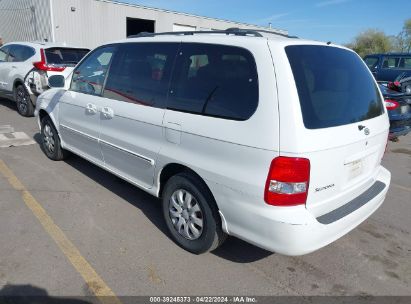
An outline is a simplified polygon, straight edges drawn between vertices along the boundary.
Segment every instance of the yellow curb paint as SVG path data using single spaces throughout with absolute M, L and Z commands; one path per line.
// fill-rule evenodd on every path
M 4 162 L 0 158 L 0 172 L 8 181 L 14 189 L 21 192 L 23 200 L 28 208 L 29 208 L 39 221 L 44 229 L 55 242 L 63 253 L 78 272 L 83 278 L 87 284 L 89 289 L 99 300 L 102 304 L 121 304 L 121 302 L 118 298 L 82 255 L 72 242 L 67 237 L 61 229 L 55 224 L 53 220 L 20 181 Z

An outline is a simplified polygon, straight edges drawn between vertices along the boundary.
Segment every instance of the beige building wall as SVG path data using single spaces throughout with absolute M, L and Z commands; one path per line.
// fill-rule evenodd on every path
M 64 41 L 71 44 L 80 44 L 86 47 L 92 48 L 108 41 L 118 40 L 126 38 L 126 21 L 127 17 L 155 20 L 155 32 L 159 32 L 172 31 L 178 29 L 194 27 L 198 30 L 225 29 L 231 27 L 235 27 L 259 29 L 268 29 L 261 27 L 245 24 L 192 15 L 145 7 L 125 4 L 102 0 L 51 0 L 53 8 L 53 24 L 56 41 Z M 280 33 L 287 34 L 287 31 L 277 30 Z
M 51 23 L 50 0 L 0 0 L 0 37 L 2 37 L 4 43 L 15 41 L 37 41 L 52 40 L 51 29 Z
M 140 6 L 127 4 L 106 0 L 0 0 L 0 34 L 4 42 L 21 41 L 48 41 L 63 42 L 74 45 L 91 48 L 107 42 L 126 38 L 127 32 L 127 18 L 133 18 L 146 19 L 155 21 L 155 32 L 190 30 L 220 30 L 234 27 L 256 29 L 268 29 L 253 25 L 199 16 Z M 280 33 L 287 34 L 287 31 L 272 29 Z

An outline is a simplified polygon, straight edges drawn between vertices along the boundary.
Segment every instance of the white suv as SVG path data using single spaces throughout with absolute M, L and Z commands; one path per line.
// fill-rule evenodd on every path
M 0 50 L 0 96 L 15 100 L 18 112 L 24 116 L 33 116 L 37 96 L 49 88 L 48 83 L 48 77 L 57 74 L 68 76 L 72 71 L 74 67 L 90 50 L 74 47 L 69 47 L 61 43 L 22 42 L 6 43 Z
M 71 151 L 156 196 L 162 198 L 164 218 L 172 237 L 180 246 L 193 253 L 202 253 L 216 248 L 229 234 L 269 250 L 288 255 L 306 254 L 333 242 L 367 219 L 384 201 L 390 182 L 390 174 L 381 164 L 387 141 L 389 122 L 380 91 L 372 75 L 360 57 L 351 50 L 338 46 L 246 30 L 231 30 L 209 33 L 175 33 L 147 35 L 101 46 L 89 54 L 75 69 L 71 78 L 65 85 L 63 77 L 51 77 L 50 83 L 57 87 L 39 96 L 36 110 L 41 128 L 43 150 L 51 160 L 61 160 Z

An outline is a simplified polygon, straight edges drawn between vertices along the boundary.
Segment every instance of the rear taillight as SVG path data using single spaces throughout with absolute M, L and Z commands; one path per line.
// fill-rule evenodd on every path
M 393 110 L 399 107 L 400 105 L 397 101 L 389 99 L 386 99 L 385 101 L 385 105 L 388 110 Z
M 271 163 L 266 183 L 264 197 L 266 203 L 275 206 L 291 206 L 302 205 L 306 203 L 309 184 L 310 170 L 310 160 L 303 158 L 281 157 L 276 157 Z
M 48 71 L 61 72 L 65 70 L 65 67 L 48 64 L 46 62 L 45 56 L 44 49 L 40 49 L 40 51 L 41 61 L 37 62 L 33 62 L 33 66 L 37 69 L 43 71 Z

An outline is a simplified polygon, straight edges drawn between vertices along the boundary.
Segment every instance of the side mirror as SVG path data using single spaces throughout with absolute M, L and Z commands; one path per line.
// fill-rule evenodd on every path
M 52 88 L 64 88 L 65 86 L 65 77 L 61 75 L 54 75 L 48 78 L 48 80 L 49 86 Z

